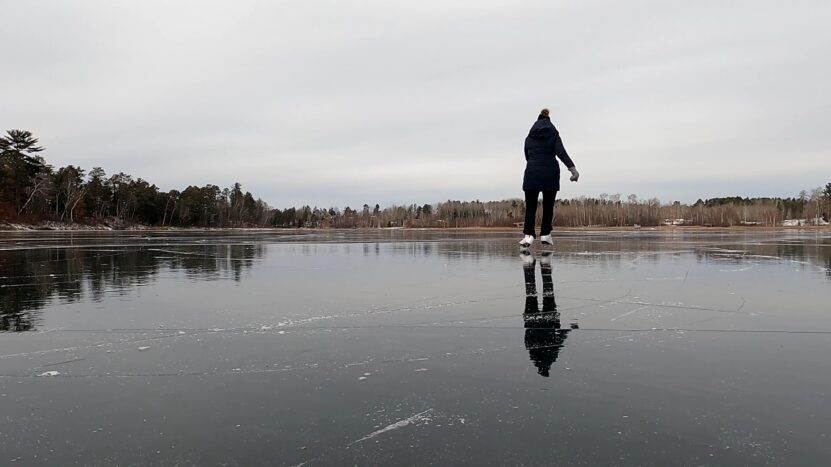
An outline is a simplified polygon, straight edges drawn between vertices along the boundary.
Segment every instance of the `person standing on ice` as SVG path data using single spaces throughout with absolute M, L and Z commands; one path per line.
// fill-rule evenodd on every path
M 535 220 L 539 194 L 543 194 L 543 209 L 540 236 L 541 243 L 550 245 L 554 244 L 551 238 L 554 205 L 556 195 L 560 188 L 559 180 L 560 176 L 560 170 L 557 157 L 563 162 L 571 173 L 570 181 L 577 182 L 579 174 L 572 160 L 567 153 L 557 130 L 551 122 L 548 109 L 543 108 L 525 140 L 525 158 L 527 162 L 523 182 L 523 190 L 525 194 L 526 212 L 523 232 L 525 237 L 520 241 L 520 245 L 525 248 L 530 247 L 535 239 Z

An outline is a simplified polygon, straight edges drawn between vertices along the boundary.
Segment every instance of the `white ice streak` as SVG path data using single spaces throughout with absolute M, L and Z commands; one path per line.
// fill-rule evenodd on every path
M 612 322 L 630 315 L 647 307 L 645 306 L 639 306 L 629 311 L 611 319 Z
M 56 376 L 60 375 L 60 372 L 56 371 L 47 371 L 38 375 L 38 376 L 45 377 L 49 377 Z
M 429 421 L 430 419 L 429 414 L 434 410 L 431 408 L 415 414 L 407 418 L 395 422 L 385 427 L 368 434 L 365 436 L 346 445 L 350 446 L 376 437 L 386 432 L 402 428 L 414 423 L 422 421 Z

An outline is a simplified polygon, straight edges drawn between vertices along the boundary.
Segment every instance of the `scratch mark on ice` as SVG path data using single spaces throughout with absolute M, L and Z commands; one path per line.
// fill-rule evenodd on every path
M 416 422 L 429 419 L 428 414 L 434 410 L 431 408 L 413 415 L 409 417 L 395 422 L 385 427 L 371 433 L 359 439 L 348 444 L 347 447 L 376 437 L 386 432 L 402 428 Z
M 629 311 L 611 319 L 610 321 L 615 321 L 619 319 L 630 315 L 636 312 L 645 308 L 647 307 L 645 306 L 639 306 Z

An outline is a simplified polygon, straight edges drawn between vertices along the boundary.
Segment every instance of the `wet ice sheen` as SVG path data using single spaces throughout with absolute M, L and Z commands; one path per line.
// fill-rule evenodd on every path
M 0 428 L 0 453 L 22 465 L 145 464 L 327 465 L 332 464 L 585 464 L 826 465 L 831 453 L 828 442 L 831 332 L 831 238 L 828 232 L 577 232 L 557 235 L 553 253 L 518 254 L 514 232 L 392 231 L 309 232 L 1 233 L 0 238 L 0 390 L 4 402 Z

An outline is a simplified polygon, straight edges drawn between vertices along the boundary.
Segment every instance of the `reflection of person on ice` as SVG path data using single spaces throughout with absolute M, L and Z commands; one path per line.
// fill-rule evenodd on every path
M 573 324 L 570 329 L 561 329 L 560 316 L 555 299 L 550 258 L 551 252 L 544 254 L 540 260 L 540 266 L 543 284 L 542 303 L 542 311 L 539 307 L 535 275 L 535 257 L 525 250 L 521 255 L 523 262 L 523 268 L 526 296 L 523 314 L 525 331 L 525 345 L 531 360 L 540 375 L 549 378 L 551 366 L 557 361 L 560 352 L 571 329 L 577 329 L 577 323 Z
M 525 193 L 526 213 L 523 232 L 525 236 L 519 243 L 524 247 L 530 247 L 536 237 L 535 232 L 535 218 L 539 195 L 543 193 L 543 211 L 541 224 L 540 239 L 543 244 L 553 244 L 550 234 L 552 229 L 554 203 L 556 195 L 559 190 L 559 181 L 560 169 L 557 157 L 563 162 L 571 173 L 570 180 L 576 182 L 579 176 L 574 164 L 565 149 L 558 132 L 549 119 L 549 109 L 543 109 L 532 127 L 525 141 L 525 157 L 527 162 L 523 182 L 523 189 Z

